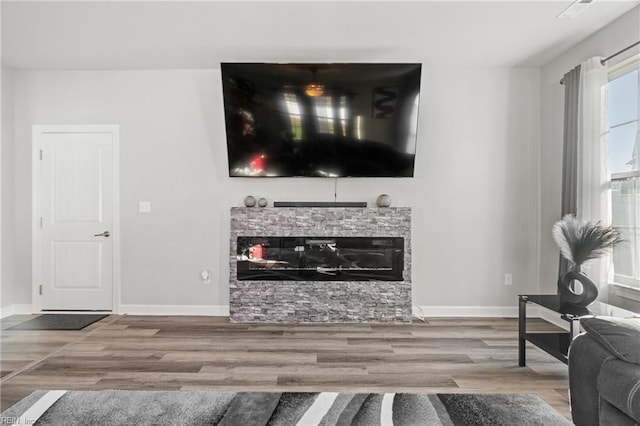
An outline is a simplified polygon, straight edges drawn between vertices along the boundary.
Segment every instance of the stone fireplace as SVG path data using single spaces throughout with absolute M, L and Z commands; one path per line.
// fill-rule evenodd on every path
M 233 322 L 406 322 L 411 321 L 411 237 L 410 208 L 328 208 L 307 207 L 303 208 L 231 208 L 230 272 L 230 317 Z

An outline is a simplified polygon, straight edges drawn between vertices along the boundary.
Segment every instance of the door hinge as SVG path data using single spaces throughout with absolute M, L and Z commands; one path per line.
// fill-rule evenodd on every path
M 43 286 L 41 285 L 39 285 L 39 294 L 42 295 L 43 293 Z
M 43 158 L 43 150 L 41 150 L 43 149 L 39 150 L 39 159 L 42 160 Z
M 40 228 L 44 227 L 43 226 L 43 219 L 44 218 L 40 217 Z

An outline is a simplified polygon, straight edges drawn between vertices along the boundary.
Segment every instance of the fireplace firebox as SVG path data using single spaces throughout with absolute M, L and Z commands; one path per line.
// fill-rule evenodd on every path
M 262 281 L 276 280 L 285 281 L 403 281 L 404 259 L 404 238 L 400 237 L 264 237 L 238 236 L 237 241 L 237 279 L 241 281 L 251 280 Z

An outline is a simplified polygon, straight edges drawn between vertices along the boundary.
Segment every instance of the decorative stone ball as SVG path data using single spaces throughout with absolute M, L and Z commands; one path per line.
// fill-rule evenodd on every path
M 391 204 L 391 199 L 389 195 L 385 194 L 381 194 L 377 199 L 376 202 L 379 207 L 389 207 Z
M 265 198 L 261 198 L 257 200 L 259 201 L 257 202 L 259 207 L 266 207 L 267 205 L 267 200 Z
M 249 195 L 250 196 L 246 196 L 244 200 L 244 205 L 247 207 L 251 207 L 255 206 L 256 202 L 256 200 L 253 196 Z

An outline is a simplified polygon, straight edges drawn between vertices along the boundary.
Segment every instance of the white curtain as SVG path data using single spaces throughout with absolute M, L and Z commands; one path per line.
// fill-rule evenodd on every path
M 577 177 L 577 218 L 589 222 L 601 221 L 603 225 L 608 226 L 611 222 L 609 203 L 610 199 L 607 168 L 606 112 L 606 86 L 608 81 L 606 65 L 602 65 L 602 57 L 594 57 L 581 64 L 578 122 Z M 606 299 L 611 260 L 611 256 L 604 256 L 600 259 L 588 261 L 582 269 L 594 282 L 600 285 L 600 300 Z

